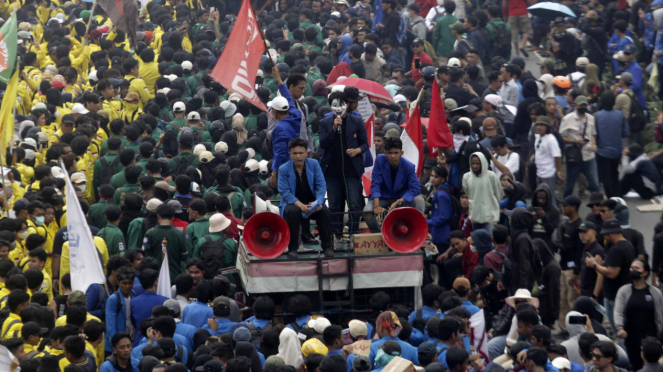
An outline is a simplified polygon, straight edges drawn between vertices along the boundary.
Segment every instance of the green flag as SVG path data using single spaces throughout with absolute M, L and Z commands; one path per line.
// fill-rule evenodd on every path
M 10 81 L 16 60 L 17 52 L 17 21 L 15 13 L 10 16 L 8 21 L 0 28 L 0 81 L 7 83 Z

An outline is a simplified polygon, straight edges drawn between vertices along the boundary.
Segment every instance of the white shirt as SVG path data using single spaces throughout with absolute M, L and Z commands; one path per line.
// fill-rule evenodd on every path
M 425 18 L 425 23 L 428 30 L 431 31 L 434 29 L 435 24 L 434 19 L 435 21 L 446 14 L 445 10 L 443 6 L 437 6 L 430 9 L 429 12 Z
M 581 120 L 575 111 L 568 114 L 562 119 L 559 130 L 560 135 L 575 140 L 583 140 L 587 141 L 581 150 L 583 161 L 588 161 L 595 158 L 595 153 L 589 149 L 592 145 L 592 138 L 596 137 L 595 118 L 589 114 L 585 114 L 585 118 Z M 587 124 L 583 138 L 583 129 L 586 122 Z
M 542 137 L 539 134 L 535 134 L 535 163 L 537 167 L 537 177 L 544 179 L 554 177 L 556 169 L 555 164 L 555 157 L 561 157 L 561 153 L 558 142 L 553 135 L 549 134 Z
M 505 105 L 509 105 L 517 107 L 518 106 L 519 98 L 520 91 L 515 81 L 513 79 L 508 82 L 507 81 L 499 91 L 499 96 L 502 98 Z
M 502 156 L 497 156 L 497 160 L 502 164 L 507 167 L 512 174 L 515 175 L 515 173 L 519 171 L 520 161 L 519 154 L 515 152 L 510 152 L 506 155 Z M 495 168 L 494 162 L 491 161 L 492 165 L 492 168 L 500 180 L 503 173 L 496 167 Z

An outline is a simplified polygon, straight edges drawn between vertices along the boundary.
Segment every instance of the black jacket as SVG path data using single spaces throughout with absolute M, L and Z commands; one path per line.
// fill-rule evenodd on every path
M 532 104 L 538 102 L 543 104 L 543 100 L 538 96 L 538 86 L 535 80 L 532 79 L 524 81 L 522 91 L 524 99 L 519 103 L 517 108 L 518 110 L 514 122 L 514 133 L 528 133 L 532 125 L 532 122 L 528 108 Z
M 552 235 L 556 228 L 558 227 L 560 219 L 560 211 L 554 204 L 553 200 L 554 200 L 553 194 L 548 185 L 542 182 L 534 191 L 531 203 L 529 210 L 533 213 L 535 208 L 541 208 L 545 214 L 543 218 L 535 220 L 531 234 L 532 238 L 539 238 L 544 241 L 552 252 L 557 252 L 557 248 L 552 241 Z M 548 202 L 546 205 L 539 205 L 536 195 L 539 191 L 543 191 L 547 194 Z
M 606 62 L 605 57 L 607 49 L 607 41 L 608 41 L 605 30 L 602 24 L 592 27 L 587 19 L 583 18 L 581 22 L 580 29 L 587 37 L 586 41 L 583 46 L 583 49 L 587 52 L 587 57 L 591 63 L 601 66 Z
M 540 254 L 543 265 L 543 269 L 539 286 L 540 292 L 539 298 L 540 302 L 539 309 L 539 314 L 544 325 L 549 325 L 554 324 L 555 320 L 559 317 L 560 305 L 560 284 L 561 270 L 560 266 L 555 260 L 552 253 L 548 248 L 545 242 L 541 239 L 534 239 L 533 243 L 537 248 Z
M 526 288 L 531 292 L 536 279 L 532 267 L 532 260 L 534 256 L 534 249 L 532 240 L 529 234 L 531 230 L 533 222 L 533 215 L 524 208 L 515 208 L 511 218 L 511 236 L 509 254 L 508 256 L 512 264 L 511 275 L 511 288 L 510 293 L 514 293 L 518 288 Z
M 456 102 L 458 107 L 460 107 L 468 105 L 472 99 L 477 98 L 477 96 L 470 93 L 462 88 L 454 84 L 450 83 L 447 88 L 445 92 L 445 99 L 451 98 Z

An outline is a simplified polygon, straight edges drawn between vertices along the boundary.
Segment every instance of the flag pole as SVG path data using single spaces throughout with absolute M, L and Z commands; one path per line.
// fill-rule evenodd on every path
M 86 29 L 86 31 L 88 34 L 94 17 L 94 12 L 96 8 L 97 4 L 95 1 L 90 11 L 90 15 Z
M 260 32 L 264 47 L 265 47 L 265 51 L 267 54 L 274 67 L 276 67 L 276 61 L 273 60 L 271 54 L 269 53 L 269 49 L 266 43 L 265 35 L 264 34 L 259 22 L 252 3 L 248 0 L 243 0 L 248 2 L 250 7 L 253 14 L 256 19 L 256 23 Z

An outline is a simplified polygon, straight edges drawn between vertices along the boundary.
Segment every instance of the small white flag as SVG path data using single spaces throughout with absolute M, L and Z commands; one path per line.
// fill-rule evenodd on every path
M 171 292 L 171 285 L 169 268 L 168 261 L 167 250 L 165 245 L 162 245 L 163 258 L 158 280 L 157 294 L 170 298 L 172 297 Z

